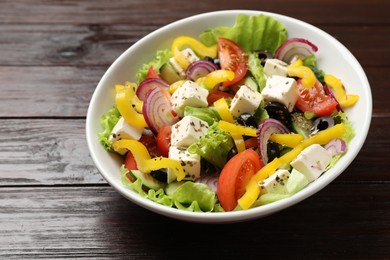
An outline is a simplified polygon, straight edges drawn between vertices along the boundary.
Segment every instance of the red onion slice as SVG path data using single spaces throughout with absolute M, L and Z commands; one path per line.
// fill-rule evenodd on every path
M 195 182 L 200 183 L 206 184 L 213 192 L 217 193 L 218 180 L 218 176 L 212 175 L 205 175 L 207 176 L 202 176 L 199 178 L 195 180 Z
M 186 79 L 194 81 L 196 81 L 198 78 L 206 76 L 209 73 L 218 69 L 217 65 L 209 61 L 203 60 L 199 60 L 190 64 L 187 68 L 185 72 L 186 75 Z
M 144 101 L 143 108 L 143 114 L 146 122 L 150 130 L 155 134 L 157 134 L 160 128 L 164 125 L 172 125 L 180 120 L 177 115 L 172 108 L 169 97 L 171 97 L 167 89 L 157 87 L 157 88 L 152 89 L 148 92 Z
M 336 108 L 338 111 L 343 112 L 344 112 L 336 98 L 331 90 L 327 84 L 325 84 L 323 85 L 325 93 L 332 99 L 337 103 Z
M 309 41 L 305 39 L 301 38 L 292 38 L 283 43 L 276 51 L 274 57 L 285 62 L 289 64 L 296 58 L 304 59 L 305 57 L 314 53 L 318 51 L 318 47 Z
M 330 152 L 333 156 L 336 155 L 340 154 L 345 152 L 347 147 L 346 142 L 342 139 L 338 138 L 334 138 L 325 145 L 324 148 Z
M 259 152 L 260 155 L 265 166 L 268 162 L 267 146 L 270 136 L 274 133 L 278 133 L 280 134 L 289 133 L 289 131 L 287 127 L 282 124 L 282 123 L 275 119 L 270 118 L 264 120 L 260 122 L 257 133 Z
M 157 78 L 148 78 L 141 82 L 136 91 L 136 94 L 140 100 L 144 101 L 146 96 L 149 91 L 157 87 L 167 88 L 169 87 L 168 83 L 161 79 Z

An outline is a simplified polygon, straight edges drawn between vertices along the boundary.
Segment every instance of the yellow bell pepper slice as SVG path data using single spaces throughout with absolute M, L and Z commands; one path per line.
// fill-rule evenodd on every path
M 199 78 L 196 82 L 197 84 L 206 88 L 211 91 L 217 84 L 233 80 L 235 75 L 233 71 L 225 70 L 216 70 L 203 77 Z
M 187 81 L 185 80 L 179 80 L 171 84 L 168 88 L 169 93 L 172 94 Z
M 185 69 L 189 66 L 190 62 L 186 59 L 185 55 L 181 53 L 181 50 L 186 46 L 187 46 L 193 50 L 196 54 L 200 56 L 200 58 L 204 58 L 206 56 L 214 58 L 217 56 L 217 44 L 213 45 L 209 47 L 205 45 L 199 41 L 194 38 L 187 36 L 180 36 L 176 38 L 175 38 L 171 47 L 171 50 L 174 57 L 183 69 Z
M 181 181 L 185 176 L 184 171 L 179 161 L 164 157 L 159 157 L 151 158 L 151 157 L 146 147 L 141 142 L 134 140 L 127 139 L 123 139 L 114 143 L 113 147 L 115 151 L 119 151 L 125 149 L 129 150 L 133 155 L 139 170 L 145 173 L 149 173 L 154 170 L 165 168 L 169 168 L 173 169 L 177 179 L 177 181 Z
M 242 135 L 233 133 L 234 134 L 231 134 L 232 137 L 234 141 L 235 145 L 237 149 L 238 154 L 239 153 L 245 150 L 246 149 L 245 144 L 245 142 Z
M 287 67 L 287 74 L 291 77 L 298 77 L 302 79 L 302 83 L 305 88 L 309 88 L 313 87 L 317 80 L 315 75 L 313 71 L 308 67 L 302 65 L 302 61 L 298 60 L 297 61 L 293 63 Z
M 246 127 L 241 125 L 237 125 L 233 123 L 225 122 L 227 121 L 220 120 L 218 123 L 218 127 L 223 130 L 228 132 L 231 134 L 237 134 L 247 136 L 257 137 L 257 129 L 250 127 Z
M 276 158 L 272 161 L 260 169 L 251 179 L 246 187 L 246 191 L 244 195 L 238 200 L 238 203 L 242 209 L 249 209 L 255 202 L 260 194 L 261 190 L 260 185 L 259 187 L 258 182 L 262 181 L 272 175 L 281 165 L 289 163 L 298 156 L 301 151 L 307 147 L 313 144 L 318 144 L 323 145 L 327 143 L 334 138 L 342 138 L 342 137 L 346 130 L 345 124 L 338 124 L 334 126 L 325 130 L 319 132 L 315 135 L 309 138 L 304 140 L 290 151 L 285 154 L 279 158 Z
M 135 88 L 131 85 L 126 86 L 120 85 L 116 85 L 116 94 L 115 99 L 117 106 L 118 110 L 125 120 L 129 124 L 140 127 L 146 127 L 147 124 L 142 114 L 138 113 L 136 110 L 137 104 L 139 100 L 135 94 Z
M 342 84 L 341 80 L 332 75 L 328 74 L 327 73 L 324 77 L 324 79 L 325 83 L 334 91 L 335 95 L 336 98 L 342 108 L 344 108 L 352 106 L 358 101 L 359 97 L 358 95 L 350 94 L 347 95 L 345 89 Z
M 293 133 L 285 134 L 279 134 L 275 133 L 270 136 L 269 140 L 288 147 L 294 147 L 299 144 L 303 139 L 304 141 L 304 136 L 300 134 Z
M 225 122 L 233 123 L 235 122 L 233 116 L 230 111 L 228 107 L 228 105 L 225 99 L 224 98 L 220 98 L 220 99 L 214 102 L 214 106 L 216 109 L 222 120 L 227 121 Z

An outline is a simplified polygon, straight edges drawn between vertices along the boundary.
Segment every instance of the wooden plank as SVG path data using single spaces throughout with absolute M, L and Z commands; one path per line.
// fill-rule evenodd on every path
M 98 258 L 115 259 L 119 258 L 174 259 L 188 256 L 189 252 L 197 252 L 197 254 L 219 259 L 242 258 L 255 259 L 260 255 L 266 257 L 290 258 L 294 256 L 310 259 L 386 259 L 390 254 L 390 202 L 387 197 L 390 192 L 390 184 L 332 184 L 310 198 L 286 210 L 261 219 L 226 225 L 207 225 L 177 221 L 148 211 L 126 200 L 110 187 L 4 188 L 0 188 L 0 203 L 2 207 L 0 214 L 0 255 L 1 259 L 42 258 Z
M 102 23 L 156 24 L 160 25 L 200 13 L 218 10 L 243 9 L 260 10 L 279 13 L 297 18 L 315 24 L 376 24 L 385 22 L 390 23 L 387 11 L 390 9 L 390 3 L 386 0 L 376 0 L 368 2 L 350 0 L 341 2 L 334 0 L 310 1 L 311 0 L 289 1 L 280 0 L 268 1 L 249 0 L 240 2 L 234 1 L 217 0 L 211 1 L 201 1 L 198 5 L 184 4 L 179 0 L 172 0 L 164 3 L 164 8 L 161 8 L 161 2 L 156 0 L 148 1 L 147 7 L 142 0 L 119 0 L 107 2 L 103 0 L 91 1 L 52 1 L 36 0 L 33 5 L 27 0 L 2 0 L 0 4 L 0 23 L 48 23 L 52 24 L 61 23 L 85 24 Z M 330 14 L 324 19 L 324 13 Z
M 103 179 L 96 168 L 90 156 L 85 139 L 85 119 L 37 119 L 33 120 L 25 119 L 2 119 L 0 123 L 0 186 L 39 185 L 50 185 L 57 184 L 61 185 L 105 183 Z M 339 182 L 343 181 L 366 182 L 377 182 L 390 181 L 390 177 L 387 173 L 388 163 L 387 158 L 390 151 L 390 142 L 388 135 L 390 128 L 390 119 L 386 118 L 373 118 L 372 129 L 362 150 L 354 162 L 336 181 Z
M 25 185 L 58 184 L 101 183 L 105 182 L 94 165 L 88 151 L 85 136 L 85 120 L 64 119 L 52 120 L 2 120 L 0 126 L 0 159 L 1 185 L 10 185 L 14 186 Z
M 137 41 L 161 26 L 139 25 L 130 24 L 98 25 L 53 25 L 43 24 L 27 25 L 21 24 L 1 25 L 0 30 L 0 66 L 79 66 L 108 66 L 124 51 Z M 377 67 L 390 66 L 389 56 L 390 52 L 389 48 L 390 40 L 386 35 L 390 34 L 390 27 L 382 25 L 374 26 L 363 25 L 347 26 L 336 26 L 322 25 L 320 28 L 332 35 L 349 48 L 363 66 L 373 66 Z
M 89 103 L 93 93 L 100 79 L 103 75 L 106 69 L 105 67 L 0 67 L 0 76 L 1 80 L 0 93 L 0 117 L 85 117 L 87 113 Z

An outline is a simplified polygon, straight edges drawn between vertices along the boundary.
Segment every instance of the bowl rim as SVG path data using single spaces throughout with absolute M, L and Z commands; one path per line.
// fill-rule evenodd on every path
M 163 26 L 155 30 L 143 37 L 133 44 L 126 50 L 111 64 L 102 77 L 94 91 L 88 108 L 86 120 L 86 138 L 90 154 L 96 166 L 101 174 L 108 184 L 114 188 L 123 196 L 134 203 L 153 212 L 175 219 L 192 222 L 213 223 L 228 223 L 246 221 L 266 216 L 282 210 L 298 203 L 318 192 L 329 184 L 343 172 L 352 162 L 360 151 L 367 137 L 371 121 L 372 113 L 372 96 L 369 82 L 365 73 L 361 65 L 353 55 L 343 44 L 326 32 L 315 26 L 298 19 L 277 13 L 255 10 L 235 9 L 237 10 L 224 10 L 201 13 L 178 20 Z M 93 124 L 92 118 L 98 116 L 93 114 L 93 105 L 101 92 L 103 91 L 102 85 L 108 76 L 128 54 L 150 38 L 156 36 L 161 32 L 184 22 L 206 18 L 216 15 L 236 15 L 241 14 L 256 15 L 263 14 L 272 16 L 276 19 L 287 20 L 297 24 L 316 31 L 329 41 L 336 45 L 343 50 L 343 54 L 347 55 L 353 66 L 361 76 L 362 84 L 367 87 L 364 89 L 367 106 L 360 138 L 357 140 L 356 149 L 350 151 L 342 158 L 346 157 L 344 164 L 336 163 L 337 171 L 333 174 L 325 174 L 321 176 L 320 180 L 313 182 L 306 188 L 288 198 L 284 199 L 262 206 L 242 211 L 222 212 L 190 212 L 170 207 L 165 206 L 144 198 L 115 181 L 108 175 L 94 150 L 94 144 L 97 140 L 94 129 L 97 126 Z

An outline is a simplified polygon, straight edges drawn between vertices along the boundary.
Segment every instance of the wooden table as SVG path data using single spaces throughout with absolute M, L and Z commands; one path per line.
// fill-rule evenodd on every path
M 191 257 L 250 259 L 274 258 L 377 259 L 390 259 L 390 172 L 389 168 L 390 138 L 389 80 L 390 70 L 390 4 L 389 0 L 353 1 L 328 0 L 314 1 L 255 0 L 239 1 L 228 0 L 168 1 L 144 0 L 81 1 L 1 0 L 0 5 L 0 259 L 41 258 L 104 258 L 169 259 Z M 155 29 L 182 18 L 199 13 L 224 9 L 250 9 L 274 12 L 294 17 L 312 24 L 328 32 L 349 48 L 363 66 L 371 85 L 374 103 L 372 123 L 366 143 L 356 159 L 340 177 L 316 195 L 286 210 L 262 219 L 227 225 L 210 225 L 182 222 L 157 215 L 129 202 L 106 183 L 92 162 L 85 139 L 85 118 L 91 96 L 100 78 L 114 59 L 135 42 Z

